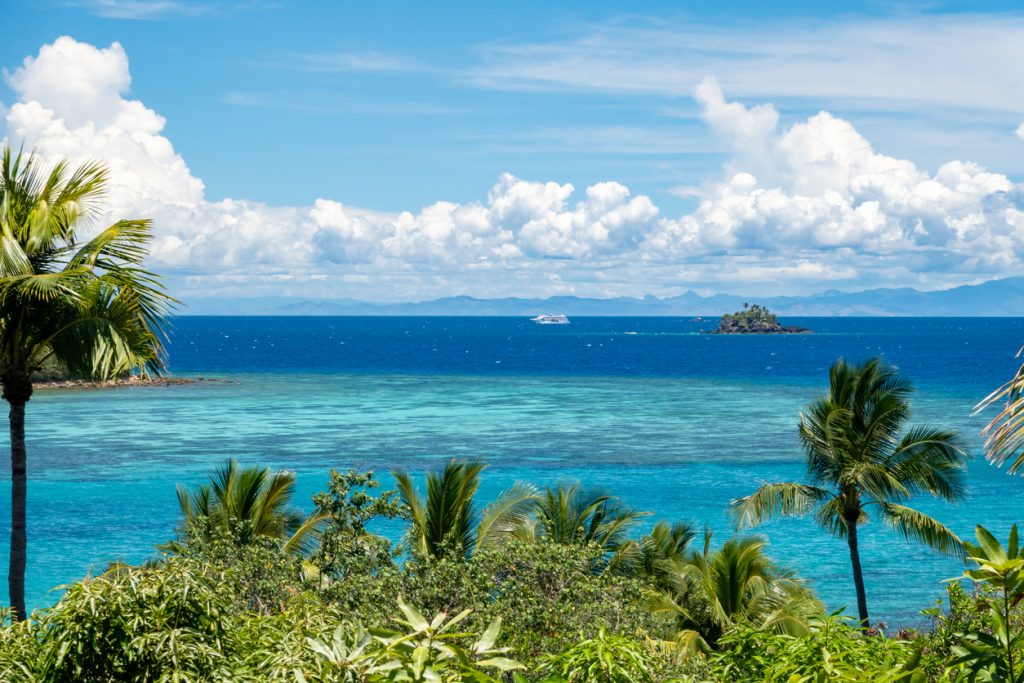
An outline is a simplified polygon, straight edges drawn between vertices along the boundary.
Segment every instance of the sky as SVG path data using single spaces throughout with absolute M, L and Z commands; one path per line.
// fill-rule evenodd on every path
M 787 294 L 897 286 L 937 289 L 1021 274 L 1024 244 L 1024 13 L 1017 2 L 666 2 L 366 3 L 181 0 L 46 0 L 3 4 L 6 23 L 15 27 L 0 45 L 0 136 L 39 155 L 44 162 L 101 160 L 112 172 L 104 219 L 152 217 L 155 231 L 149 266 L 165 276 L 178 298 L 274 296 L 410 301 L 445 296 L 670 296 L 684 291 Z

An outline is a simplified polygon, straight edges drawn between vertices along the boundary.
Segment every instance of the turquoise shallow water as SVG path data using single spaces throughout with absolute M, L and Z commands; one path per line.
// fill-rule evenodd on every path
M 58 597 L 52 588 L 120 558 L 134 563 L 152 554 L 153 545 L 169 538 L 177 521 L 174 484 L 199 482 L 205 472 L 229 456 L 297 471 L 302 505 L 323 486 L 329 468 L 404 468 L 417 472 L 456 456 L 488 460 L 483 494 L 489 497 L 519 478 L 541 484 L 572 479 L 611 490 L 657 518 L 684 518 L 728 534 L 727 502 L 766 481 L 799 477 L 801 465 L 795 426 L 799 409 L 823 390 L 828 363 L 840 354 L 856 358 L 882 352 L 918 382 L 915 420 L 961 429 L 977 453 L 982 419 L 969 417 L 972 405 L 1014 370 L 1012 354 L 1024 333 L 1023 320 L 811 320 L 815 336 L 727 338 L 691 334 L 699 324 L 676 319 L 585 319 L 565 328 L 543 329 L 510 319 L 179 319 L 170 361 L 176 374 L 213 376 L 226 381 L 174 387 L 36 392 L 28 411 L 30 462 L 30 602 L 42 606 Z M 943 592 L 939 580 L 960 574 L 961 566 L 870 525 L 861 540 L 872 612 L 892 623 L 910 623 Z M 800 569 L 833 608 L 854 604 L 845 547 L 802 520 L 765 526 L 772 554 Z M 921 500 L 918 504 L 967 535 L 978 521 L 1002 532 L 1021 517 L 1017 503 L 1024 483 L 978 460 L 971 464 L 971 499 L 957 507 Z M 0 515 L 8 519 L 9 485 L 0 486 Z

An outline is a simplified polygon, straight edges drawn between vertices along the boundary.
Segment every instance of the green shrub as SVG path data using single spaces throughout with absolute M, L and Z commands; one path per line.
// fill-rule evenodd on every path
M 812 625 L 811 632 L 802 636 L 793 636 L 745 626 L 736 627 L 719 640 L 719 651 L 709 658 L 716 681 L 790 681 L 794 683 L 833 681 L 841 682 L 918 683 L 927 680 L 919 666 L 920 648 L 913 643 L 880 635 L 867 635 L 850 625 L 850 619 L 832 615 L 820 619 Z
M 595 637 L 580 641 L 561 654 L 547 658 L 542 670 L 551 674 L 547 681 L 562 683 L 654 683 L 655 679 L 648 662 L 649 652 L 637 643 L 625 637 L 609 634 L 602 627 Z
M 316 515 L 324 520 L 319 533 L 319 542 L 311 557 L 311 562 L 329 582 L 352 576 L 374 575 L 394 569 L 394 553 L 388 540 L 369 531 L 368 526 L 376 520 L 397 518 L 406 514 L 394 491 L 385 491 L 375 496 L 370 493 L 380 487 L 372 472 L 362 473 L 350 469 L 345 475 L 331 469 L 328 490 L 315 495 Z
M 1011 529 L 1007 546 L 1002 546 L 994 536 L 982 526 L 976 527 L 977 544 L 965 543 L 969 558 L 977 567 L 966 571 L 964 576 L 977 584 L 983 584 L 991 589 L 991 598 L 985 597 L 978 601 L 979 611 L 984 614 L 987 628 L 967 631 L 963 633 L 960 643 L 952 647 L 952 665 L 963 669 L 967 681 L 1003 681 L 1017 683 L 1024 678 L 1024 631 L 1014 619 L 1014 609 L 1024 598 L 1024 553 L 1018 541 L 1018 531 L 1015 523 Z
M 10 609 L 0 609 L 0 680 L 9 683 L 27 683 L 38 680 L 37 676 L 42 658 L 40 639 L 36 623 L 30 620 L 16 622 L 12 621 Z
M 272 539 L 256 537 L 243 544 L 228 531 L 214 527 L 204 534 L 189 536 L 165 548 L 171 549 L 181 558 L 190 560 L 202 567 L 205 573 L 217 576 L 217 581 L 228 597 L 233 611 L 272 614 L 285 608 L 286 604 L 305 588 L 303 561 L 300 556 L 282 552 L 278 543 Z
M 582 638 L 593 637 L 603 628 L 612 632 L 640 638 L 661 628 L 664 622 L 647 610 L 644 584 L 638 580 L 610 574 L 595 574 L 594 569 L 604 550 L 595 546 L 573 546 L 548 543 L 510 542 L 479 551 L 471 562 L 453 559 L 408 565 L 403 580 L 404 589 L 410 600 L 430 611 L 456 612 L 465 609 L 473 610 L 470 626 L 479 632 L 497 617 L 503 618 L 508 645 L 516 657 L 529 664 L 544 654 L 564 651 Z
M 225 673 L 231 628 L 227 620 L 230 604 L 226 585 L 206 573 L 201 565 L 191 560 L 176 560 L 157 567 L 120 569 L 70 586 L 56 606 L 42 615 L 38 625 L 41 635 L 42 681 L 108 681 L 143 682 L 173 680 L 183 682 L 209 680 Z

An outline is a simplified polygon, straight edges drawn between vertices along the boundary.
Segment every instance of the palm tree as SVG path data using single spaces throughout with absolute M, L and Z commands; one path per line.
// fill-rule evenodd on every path
M 633 543 L 633 557 L 627 564 L 632 567 L 634 573 L 646 578 L 659 588 L 663 588 L 672 583 L 672 578 L 687 558 L 691 543 L 696 536 L 696 532 L 691 524 L 684 522 L 669 523 L 663 520 L 655 524 L 651 532 Z M 623 549 L 618 554 L 628 554 Z
M 441 472 L 428 472 L 426 497 L 421 496 L 407 472 L 393 471 L 401 500 L 408 511 L 412 523 L 407 535 L 407 541 L 413 554 L 421 559 L 441 559 L 454 555 L 467 560 L 478 550 L 511 538 L 526 521 L 531 504 L 536 495 L 536 489 L 528 484 L 518 482 L 504 492 L 481 512 L 477 510 L 475 498 L 484 464 L 476 462 L 462 463 L 451 461 Z
M 569 545 L 580 545 L 595 544 L 612 553 L 628 541 L 628 532 L 643 517 L 650 513 L 638 512 L 624 506 L 617 498 L 600 492 L 583 490 L 578 483 L 546 489 L 534 502 L 533 509 L 537 524 L 536 536 L 551 542 Z
M 181 486 L 177 486 L 177 497 L 184 516 L 183 532 L 208 540 L 218 531 L 224 532 L 239 545 L 247 545 L 261 538 L 280 542 L 283 551 L 290 553 L 305 553 L 311 550 L 326 514 L 313 513 L 307 517 L 290 505 L 295 489 L 295 474 L 291 472 L 271 472 L 268 468 L 259 466 L 242 467 L 232 458 L 211 475 L 209 484 L 204 484 L 191 491 Z
M 653 599 L 653 611 L 672 616 L 677 628 L 675 642 L 686 651 L 708 650 L 722 634 L 739 623 L 790 635 L 804 635 L 809 631 L 809 620 L 822 612 L 821 604 L 806 585 L 790 570 L 779 568 L 764 553 L 765 540 L 755 537 L 731 538 L 717 551 L 711 551 L 711 532 L 705 532 L 702 552 L 693 551 L 677 568 L 670 586 L 655 593 Z
M 33 377 L 42 367 L 56 368 L 69 378 L 106 379 L 136 372 L 143 375 L 158 374 L 164 365 L 164 321 L 173 302 L 155 276 L 142 269 L 152 231 L 149 220 L 120 220 L 88 240 L 80 239 L 79 230 L 98 217 L 108 178 L 105 167 L 91 162 L 71 172 L 65 162 L 57 163 L 48 173 L 39 168 L 32 155 L 13 154 L 5 146 L 0 163 L 0 382 L 5 400 L 10 404 L 12 511 L 8 583 L 10 599 L 16 619 L 25 617 L 27 455 L 25 441 L 25 408 L 33 393 Z
M 892 368 L 877 358 L 853 367 L 841 359 L 831 367 L 829 395 L 812 403 L 800 418 L 799 434 L 806 454 L 806 483 L 791 482 L 764 484 L 752 495 L 732 502 L 732 509 L 739 528 L 749 528 L 779 516 L 799 516 L 813 512 L 815 520 L 828 532 L 847 541 L 857 596 L 859 618 L 863 628 L 870 625 L 858 546 L 858 527 L 868 521 L 868 511 L 876 511 L 887 524 L 908 539 L 919 541 L 941 552 L 963 557 L 963 547 L 957 535 L 937 520 L 903 504 L 914 495 L 924 493 L 949 501 L 958 501 L 964 494 L 965 455 L 955 432 L 920 426 L 903 432 L 910 417 L 909 396 L 913 387 Z
M 986 437 L 985 445 L 989 461 L 1000 467 L 1010 459 L 1009 474 L 1017 474 L 1024 466 L 1024 400 L 1024 365 L 1021 365 L 1011 380 L 993 392 L 976 406 L 974 414 L 978 414 L 992 405 L 1003 402 L 1003 406 L 983 430 L 982 435 Z M 1017 352 L 1017 358 L 1024 354 L 1024 347 Z

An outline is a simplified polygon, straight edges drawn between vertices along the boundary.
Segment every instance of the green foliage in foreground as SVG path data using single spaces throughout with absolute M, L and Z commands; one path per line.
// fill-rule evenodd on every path
M 962 665 L 969 681 L 982 680 L 995 680 L 1015 683 L 1024 679 L 1024 629 L 1014 625 L 1013 608 L 1024 599 L 1024 555 L 1019 544 L 1017 526 L 1013 525 L 1009 537 L 1008 545 L 1004 548 L 988 530 L 980 526 L 976 530 L 978 544 L 964 543 L 970 558 L 978 566 L 964 574 L 969 580 L 989 586 L 995 592 L 992 598 L 979 602 L 979 607 L 987 607 L 985 614 L 986 629 L 972 630 L 966 634 L 960 645 L 953 647 L 954 663 Z
M 448 468 L 457 481 L 431 487 L 418 504 L 449 521 L 457 532 L 429 531 L 433 541 L 424 545 L 416 517 L 397 492 L 381 491 L 373 474 L 332 473 L 328 491 L 315 496 L 318 547 L 296 552 L 281 521 L 297 518 L 284 495 L 262 513 L 238 518 L 221 511 L 187 516 L 176 540 L 162 547 L 164 555 L 139 567 L 113 565 L 104 573 L 68 587 L 58 604 L 18 623 L 5 614 L 0 629 L 0 681 L 26 682 L 260 681 L 300 683 L 410 681 L 500 683 L 721 683 L 736 681 L 938 683 L 986 681 L 1022 683 L 1024 656 L 1024 557 L 1014 528 L 1005 547 L 979 526 L 976 544 L 964 544 L 974 568 L 964 575 L 973 592 L 959 582 L 948 585 L 949 606 L 925 612 L 936 621 L 932 632 L 888 634 L 865 630 L 842 615 L 828 615 L 801 579 L 766 556 L 761 539 L 735 536 L 715 547 L 708 532 L 700 549 L 690 548 L 694 533 L 689 525 L 658 523 L 644 536 L 587 532 L 639 520 L 611 497 L 586 495 L 575 505 L 550 505 L 571 486 L 538 493 L 525 505 L 502 506 L 490 531 L 474 505 L 476 471 Z M 409 547 L 395 547 L 371 530 L 379 523 L 394 524 L 410 519 Z M 276 478 L 265 470 L 235 468 L 265 483 L 242 486 L 256 502 Z M 560 528 L 575 518 L 579 533 L 537 531 L 556 521 Z M 460 493 L 448 507 L 430 497 Z M 258 523 L 274 533 L 256 533 Z
M 11 625 L 1 630 L 0 673 L 3 681 L 124 681 L 128 682 L 171 681 L 460 681 L 497 682 L 503 672 L 521 668 L 521 664 L 505 656 L 506 649 L 495 647 L 501 620 L 495 620 L 479 637 L 457 631 L 454 627 L 469 616 L 468 611 L 449 618 L 443 613 L 428 621 L 414 608 L 399 599 L 394 628 L 365 629 L 361 623 L 344 620 L 337 610 L 309 595 L 299 596 L 282 611 L 267 617 L 237 610 L 230 597 L 231 580 L 225 574 L 213 573 L 192 559 L 175 559 L 155 567 L 121 569 L 72 586 L 55 608 L 36 614 L 32 622 Z
M 601 627 L 588 637 L 577 637 L 564 648 L 527 659 L 517 657 L 511 646 L 518 634 L 500 619 L 476 620 L 473 612 L 427 614 L 400 597 L 388 608 L 391 615 L 384 623 L 368 625 L 310 589 L 299 590 L 274 614 L 248 612 L 232 591 L 237 577 L 191 558 L 175 558 L 145 568 L 120 568 L 72 586 L 55 608 L 36 613 L 33 620 L 0 627 L 0 679 L 11 683 L 73 681 L 217 681 L 313 683 L 317 681 L 455 681 L 541 683 L 611 682 L 618 683 L 765 681 L 923 683 L 927 681 L 1013 681 L 995 660 L 959 664 L 954 658 L 940 659 L 942 635 L 918 636 L 912 639 L 867 635 L 841 617 L 822 615 L 811 621 L 805 634 L 791 635 L 740 623 L 726 632 L 707 655 L 688 657 L 648 638 Z

